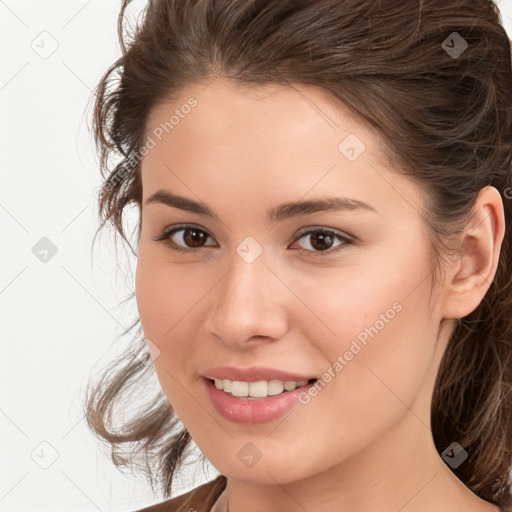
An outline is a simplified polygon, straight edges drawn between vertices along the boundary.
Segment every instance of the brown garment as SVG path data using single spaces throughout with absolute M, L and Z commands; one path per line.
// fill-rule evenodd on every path
M 210 510 L 226 486 L 227 482 L 227 478 L 223 475 L 219 475 L 216 479 L 201 485 L 184 494 L 160 503 L 135 511 L 136 512 L 210 512 Z

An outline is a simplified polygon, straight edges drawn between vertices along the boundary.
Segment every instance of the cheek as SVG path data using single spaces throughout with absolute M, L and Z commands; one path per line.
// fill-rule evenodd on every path
M 430 280 L 424 278 L 429 275 L 428 261 L 422 261 L 423 255 L 417 251 L 398 261 L 386 250 L 369 255 L 367 260 L 358 260 L 357 265 L 342 267 L 326 276 L 317 274 L 300 281 L 295 280 L 295 292 L 308 306 L 312 314 L 308 314 L 309 324 L 304 321 L 301 325 L 306 331 L 309 339 L 321 344 L 325 353 L 329 354 L 331 360 L 351 349 L 353 342 L 357 342 L 362 348 L 358 358 L 372 345 L 393 345 L 403 340 L 414 345 L 413 332 L 423 332 L 427 321 Z M 293 283 L 293 275 L 288 275 L 287 279 Z
M 188 287 L 180 285 L 179 271 L 174 268 L 171 274 L 171 266 L 158 263 L 158 255 L 151 255 L 149 250 L 141 245 L 139 249 L 135 279 L 136 299 L 139 316 L 145 336 L 156 348 L 157 358 L 152 355 L 159 377 L 164 368 L 173 374 L 176 372 L 176 363 L 180 358 L 180 348 L 184 348 L 187 344 L 178 342 L 185 339 L 181 330 L 188 310 L 193 299 L 194 292 Z M 169 357 L 171 339 L 173 358 Z
M 200 329 L 202 325 L 202 312 L 206 302 L 206 296 L 216 277 L 207 268 L 203 273 L 192 266 L 173 261 L 159 247 L 157 252 L 153 247 L 140 243 L 135 278 L 137 308 L 145 337 L 158 347 L 158 356 L 154 361 L 159 378 L 167 373 L 165 392 L 169 386 L 176 386 L 169 374 L 181 380 L 183 376 L 197 370 L 192 367 L 193 359 L 190 355 L 197 352 L 196 343 L 200 342 Z
M 141 244 L 138 255 L 135 279 L 136 297 L 138 312 L 144 331 L 146 337 L 155 340 L 159 337 L 164 329 L 162 312 L 163 308 L 167 308 L 167 304 L 163 304 L 166 300 L 172 300 L 170 293 L 168 299 L 163 295 L 164 283 L 158 278 L 159 272 L 159 268 L 151 263 L 151 261 Z
M 424 253 L 417 249 L 405 252 L 401 255 L 382 254 L 350 273 L 332 280 L 315 299 L 310 291 L 308 296 L 310 304 L 315 304 L 318 315 L 330 331 L 324 338 L 310 330 L 308 337 L 321 343 L 324 353 L 333 367 L 330 372 L 343 376 L 332 381 L 343 381 L 344 396 L 358 397 L 362 390 L 358 387 L 363 381 L 365 390 L 373 389 L 367 393 L 363 390 L 367 403 L 377 403 L 376 397 L 388 392 L 384 383 L 379 381 L 379 375 L 392 388 L 407 390 L 409 385 L 412 392 L 415 385 L 421 381 L 432 362 L 435 346 L 435 330 L 429 322 L 429 303 L 430 285 L 428 261 Z M 359 400 L 353 405 L 363 404 L 365 400 Z
M 163 343 L 168 336 L 172 336 L 176 327 L 185 316 L 194 303 L 198 302 L 201 290 L 199 277 L 194 280 L 197 286 L 191 286 L 190 277 L 185 267 L 168 260 L 160 247 L 156 250 L 147 243 L 140 242 L 135 279 L 137 305 L 139 314 L 146 336 L 151 339 L 159 340 Z
M 351 301 L 346 302 L 346 323 L 339 322 L 342 343 L 338 344 L 330 359 L 335 360 L 341 355 L 344 362 L 337 388 L 347 401 L 347 405 L 355 417 L 367 419 L 371 423 L 373 414 L 380 410 L 381 417 L 391 419 L 413 402 L 427 375 L 434 359 L 436 333 L 428 318 L 428 301 L 431 281 L 422 278 L 426 275 L 418 269 L 405 274 L 402 269 L 394 267 L 386 276 L 382 275 L 365 289 L 361 287 Z
M 198 300 L 196 296 L 198 292 L 180 284 L 183 279 L 183 272 L 174 268 L 171 273 L 171 265 L 157 263 L 158 257 L 151 258 L 144 249 L 139 248 L 135 279 L 137 307 L 144 334 L 150 348 L 156 346 L 156 349 L 151 350 L 154 368 L 162 390 L 179 418 L 186 412 L 188 406 L 187 395 L 182 392 L 193 342 L 190 338 L 190 333 L 185 332 L 187 313 Z

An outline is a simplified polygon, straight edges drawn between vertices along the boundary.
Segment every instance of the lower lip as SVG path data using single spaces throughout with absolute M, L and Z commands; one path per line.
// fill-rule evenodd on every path
M 299 402 L 299 396 L 315 384 L 316 381 L 290 391 L 284 392 L 280 394 L 256 399 L 247 399 L 234 396 L 216 388 L 214 383 L 208 379 L 205 379 L 206 387 L 210 398 L 217 412 L 224 418 L 234 423 L 255 424 L 259 424 L 269 422 L 282 416 L 292 409 Z

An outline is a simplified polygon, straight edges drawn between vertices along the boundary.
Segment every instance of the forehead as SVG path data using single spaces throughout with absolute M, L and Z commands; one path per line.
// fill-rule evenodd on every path
M 145 140 L 152 139 L 155 145 L 142 160 L 142 174 L 144 197 L 167 184 L 172 188 L 204 194 L 224 187 L 240 194 L 260 194 L 269 199 L 275 195 L 282 199 L 296 199 L 308 193 L 325 194 L 334 190 L 355 196 L 363 194 L 377 202 L 399 204 L 410 210 L 415 204 L 417 211 L 423 199 L 417 185 L 390 169 L 377 132 L 358 118 L 345 106 L 324 89 L 304 84 L 288 87 L 277 85 L 243 86 L 217 79 L 212 82 L 193 84 L 171 100 L 164 101 L 153 109 L 146 124 Z
M 373 129 L 341 102 L 330 92 L 320 87 L 304 84 L 295 84 L 287 86 L 276 84 L 253 85 L 237 83 L 219 78 L 209 82 L 193 83 L 171 97 L 164 97 L 150 112 L 145 128 L 146 136 L 159 127 L 163 129 L 162 137 L 171 132 L 183 131 L 190 122 L 185 123 L 185 119 L 194 119 L 194 131 L 202 130 L 204 135 L 219 133 L 236 124 L 238 132 L 242 126 L 246 128 L 239 134 L 254 133 L 258 130 L 258 137 L 267 132 L 270 138 L 277 132 L 287 132 L 297 135 L 302 131 L 313 137 L 317 136 L 321 124 L 324 129 L 349 133 L 358 132 L 360 136 L 368 141 L 370 146 L 379 145 L 380 139 Z M 309 128 L 318 128 L 312 133 Z M 263 125 L 267 130 L 260 130 Z M 216 130 L 211 130 L 213 124 Z

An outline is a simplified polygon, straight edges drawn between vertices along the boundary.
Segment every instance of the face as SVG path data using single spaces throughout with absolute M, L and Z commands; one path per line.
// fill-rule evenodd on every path
M 146 125 L 148 148 L 142 164 L 143 204 L 136 276 L 136 296 L 141 322 L 153 356 L 155 368 L 164 393 L 202 452 L 221 473 L 245 480 L 271 483 L 301 480 L 347 462 L 382 441 L 407 412 L 406 403 L 429 425 L 430 400 L 439 318 L 429 308 L 431 273 L 425 227 L 419 215 L 424 206 L 420 187 L 386 165 L 378 136 L 319 89 L 309 86 L 236 89 L 219 79 L 208 85 L 198 84 L 189 88 L 177 99 L 154 109 Z M 270 397 L 249 399 L 230 394 L 228 381 L 236 381 L 230 390 L 237 395 L 275 392 Z M 148 200 L 161 190 L 187 201 Z M 292 381 L 294 376 L 301 387 L 279 394 L 281 382 Z M 318 208 L 317 201 L 345 198 L 325 209 Z M 312 202 L 304 208 L 280 205 L 298 202 Z M 215 378 L 227 388 L 220 391 L 211 380 Z M 203 211 L 189 206 L 194 202 L 204 204 Z M 418 431 L 428 431 L 416 420 Z

